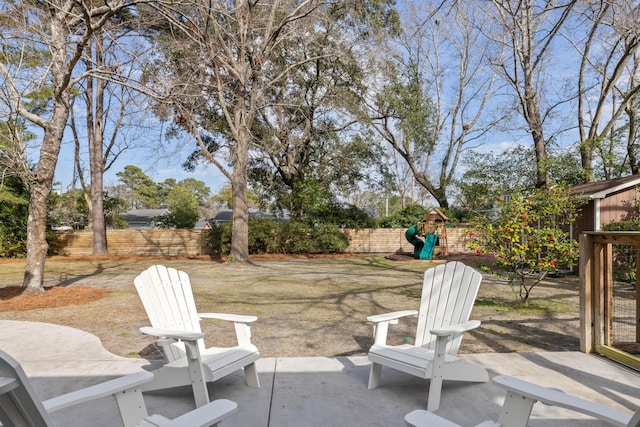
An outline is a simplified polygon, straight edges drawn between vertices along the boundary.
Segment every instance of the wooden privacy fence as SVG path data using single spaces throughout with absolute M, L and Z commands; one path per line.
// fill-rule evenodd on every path
M 202 246 L 203 230 L 197 229 L 123 229 L 121 230 L 107 230 L 107 241 L 109 254 L 115 255 L 176 256 L 191 256 L 206 255 Z M 63 254 L 73 256 L 93 254 L 93 236 L 92 231 L 81 230 L 83 231 L 65 231 L 57 233 L 61 240 Z
M 125 229 L 121 230 L 107 230 L 107 238 L 109 253 L 116 255 L 130 255 L 191 256 L 208 255 L 202 247 L 202 237 L 205 230 L 197 229 Z M 346 251 L 353 253 L 392 253 L 397 251 L 412 252 L 414 247 L 406 240 L 404 234 L 407 229 L 401 228 L 392 229 L 345 229 L 350 242 Z M 90 230 L 57 232 L 62 244 L 62 253 L 72 256 L 92 254 L 93 236 Z M 467 251 L 466 246 L 467 237 L 465 228 L 448 228 L 447 233 L 447 245 L 450 253 L 459 253 Z
M 580 235 L 580 257 L 581 351 L 588 353 L 595 352 L 640 371 L 640 294 L 638 290 L 640 274 L 640 232 L 587 232 Z

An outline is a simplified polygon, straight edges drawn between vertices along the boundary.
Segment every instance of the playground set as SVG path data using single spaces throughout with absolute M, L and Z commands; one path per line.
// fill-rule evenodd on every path
M 434 255 L 448 256 L 446 232 L 446 225 L 448 218 L 438 208 L 433 208 L 425 217 L 424 219 L 406 230 L 405 234 L 406 240 L 414 246 L 413 254 L 415 259 L 424 260 L 432 260 Z

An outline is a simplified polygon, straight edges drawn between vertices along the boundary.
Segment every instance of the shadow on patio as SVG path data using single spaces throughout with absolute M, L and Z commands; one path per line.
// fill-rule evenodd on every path
M 403 416 L 414 409 L 425 407 L 429 382 L 391 370 L 383 370 L 382 385 L 374 390 L 367 390 L 369 364 L 365 356 L 340 357 L 262 358 L 258 363 L 262 388 L 256 389 L 244 386 L 244 377 L 240 371 L 210 385 L 211 398 L 227 398 L 237 402 L 240 409 L 221 424 L 228 426 L 256 427 L 315 426 L 403 426 Z M 115 356 L 104 349 L 96 337 L 73 328 L 43 323 L 0 320 L 0 348 L 16 358 L 31 378 L 38 393 L 45 399 L 138 370 L 148 365 L 148 361 Z M 539 384 L 558 388 L 629 413 L 634 411 L 640 403 L 640 375 L 600 357 L 569 351 L 565 352 L 501 353 L 463 355 L 473 361 L 488 368 L 491 375 L 502 374 L 513 375 Z M 463 425 L 474 425 L 485 419 L 497 419 L 504 393 L 491 383 L 479 384 L 446 382 L 443 389 L 442 404 L 437 413 Z M 115 403 L 103 400 L 60 411 L 54 415 L 58 423 L 65 426 L 113 426 L 117 419 Z M 145 396 L 149 412 L 174 417 L 194 408 L 189 389 L 182 388 Z M 599 426 L 594 420 L 568 411 L 536 404 L 531 420 L 531 427 L 549 425 L 552 420 L 563 426 Z

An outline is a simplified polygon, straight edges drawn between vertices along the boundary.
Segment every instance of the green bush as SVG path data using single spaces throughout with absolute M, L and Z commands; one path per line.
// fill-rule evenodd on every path
M 231 244 L 231 223 L 226 223 L 219 225 L 214 224 L 210 229 L 203 233 L 203 239 L 202 243 L 203 247 L 210 250 L 213 255 L 221 256 L 229 253 Z
M 4 181 L 0 183 L 0 257 L 12 258 L 15 257 L 24 257 L 26 253 L 27 226 L 29 194 L 22 181 L 15 177 L 7 177 Z
M 423 220 L 428 213 L 428 211 L 423 206 L 413 204 L 387 217 L 378 220 L 378 227 L 383 228 L 408 228 Z
M 311 229 L 310 241 L 308 242 L 310 246 L 309 253 L 336 253 L 343 252 L 347 247 L 349 243 L 349 239 L 340 229 L 335 226 L 329 225 L 318 225 Z
M 623 221 L 613 222 L 602 227 L 602 231 L 640 231 L 640 221 L 636 220 L 625 220 Z
M 343 252 L 347 247 L 349 242 L 347 237 L 340 228 L 334 225 L 319 225 L 313 226 L 299 222 L 279 222 L 264 218 L 250 218 L 249 223 L 249 254 L 271 253 L 284 254 L 318 254 Z M 231 231 L 231 224 L 227 223 L 218 226 L 214 225 L 211 229 L 206 232 L 203 241 L 204 246 L 217 256 L 224 255 L 230 253 Z
M 275 253 L 274 248 L 278 246 L 278 240 L 281 238 L 278 235 L 278 223 L 269 218 L 250 218 L 249 223 L 249 234 L 248 238 L 249 254 Z

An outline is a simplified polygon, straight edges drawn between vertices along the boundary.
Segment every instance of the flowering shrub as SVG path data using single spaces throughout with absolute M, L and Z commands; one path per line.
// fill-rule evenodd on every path
M 491 216 L 478 216 L 471 223 L 472 227 L 469 236 L 471 240 L 468 246 L 478 253 L 490 253 L 496 255 L 496 261 L 492 268 L 493 273 L 506 279 L 519 301 L 526 303 L 534 287 L 547 277 L 549 273 L 556 272 L 561 268 L 568 268 L 574 265 L 579 256 L 578 242 L 571 239 L 568 232 L 569 226 L 575 219 L 578 207 L 584 202 L 570 197 L 567 189 L 559 185 L 541 190 L 536 190 L 528 194 L 517 192 L 505 198 L 497 198 Z

